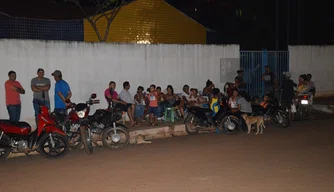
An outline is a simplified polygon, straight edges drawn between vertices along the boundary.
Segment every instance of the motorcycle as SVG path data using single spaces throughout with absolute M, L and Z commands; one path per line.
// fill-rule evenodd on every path
M 232 115 L 229 109 L 225 98 L 223 98 L 221 103 L 216 103 L 213 107 L 219 106 L 219 111 L 215 114 L 212 110 L 208 108 L 194 107 L 188 107 L 188 113 L 186 117 L 183 122 L 185 125 L 186 132 L 190 135 L 198 134 L 200 130 L 209 130 L 212 126 L 216 127 L 216 132 L 223 132 L 227 134 L 234 134 L 239 132 L 241 128 L 240 122 L 238 118 Z
M 96 98 L 96 94 L 94 92 L 90 97 L 88 101 L 85 103 L 79 103 L 77 104 L 73 103 L 68 100 L 66 102 L 68 106 L 72 109 L 69 113 L 69 117 L 68 117 L 71 121 L 71 123 L 76 125 L 79 126 L 80 136 L 86 152 L 88 154 L 92 154 L 93 152 L 92 138 L 92 134 L 89 123 L 89 118 L 90 106 L 94 104 L 98 104 L 100 100 L 93 100 Z M 71 132 L 74 132 L 78 130 L 76 130 L 71 130 Z
M 295 119 L 306 120 L 310 119 L 310 100 L 309 95 L 305 94 L 297 96 L 297 97 L 295 101 L 296 105 L 296 108 Z
M 58 128 L 52 118 L 47 107 L 43 105 L 40 105 L 40 112 L 38 116 L 38 120 L 37 129 L 32 132 L 31 127 L 27 122 L 15 122 L 8 120 L 0 120 L 0 159 L 6 159 L 10 153 L 25 153 L 27 156 L 31 152 L 36 150 L 38 152 L 43 156 L 47 158 L 58 158 L 66 156 L 69 152 L 69 147 L 68 140 L 66 136 L 65 132 Z
M 98 109 L 92 116 L 88 116 L 92 138 L 93 143 L 98 146 L 97 141 L 102 141 L 103 146 L 109 149 L 116 149 L 120 150 L 128 146 L 130 141 L 130 136 L 126 126 L 115 122 L 119 121 L 122 117 L 122 111 L 116 106 L 109 105 L 109 106 L 106 110 L 102 109 Z
M 286 111 L 282 110 L 279 106 L 279 102 L 275 96 L 273 95 L 271 95 L 269 101 L 269 105 L 264 109 L 260 106 L 252 106 L 252 113 L 255 117 L 256 116 L 260 115 L 264 117 L 264 121 L 267 122 L 273 122 L 277 127 L 286 128 L 290 125 L 290 120 L 289 115 Z

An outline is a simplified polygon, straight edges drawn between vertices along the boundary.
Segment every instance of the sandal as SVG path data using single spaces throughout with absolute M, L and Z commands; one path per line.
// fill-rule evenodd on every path
M 135 127 L 139 126 L 137 122 L 131 126 Z

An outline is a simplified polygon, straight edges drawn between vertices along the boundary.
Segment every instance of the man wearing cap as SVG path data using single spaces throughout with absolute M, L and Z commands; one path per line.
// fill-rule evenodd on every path
M 37 118 L 40 110 L 39 108 L 39 104 L 42 104 L 46 106 L 50 109 L 49 89 L 50 89 L 51 84 L 50 83 L 50 79 L 44 77 L 44 69 L 39 68 L 37 71 L 37 77 L 33 78 L 31 81 L 31 88 L 33 92 L 33 108 L 34 106 L 36 125 L 37 123 Z
M 277 90 L 277 83 L 275 74 L 272 72 L 270 70 L 269 66 L 265 66 L 265 72 L 262 77 L 263 82 L 264 80 L 265 88 L 265 92 L 266 94 L 270 93 L 274 93 L 275 90 Z
M 61 71 L 57 70 L 56 70 L 52 73 L 52 77 L 53 75 L 56 82 L 55 87 L 55 94 L 54 98 L 55 102 L 55 107 L 54 111 L 57 113 L 67 114 L 66 113 L 66 105 L 65 101 L 71 98 L 72 94 L 70 88 L 70 87 L 67 82 L 62 79 L 62 75 Z
M 283 72 L 283 74 L 285 78 L 282 83 L 282 88 L 281 86 L 282 92 L 282 107 L 285 111 L 287 109 L 289 113 L 291 119 L 293 119 L 293 117 L 291 111 L 291 107 L 293 103 L 294 95 L 294 82 L 290 79 L 291 75 L 289 72 Z

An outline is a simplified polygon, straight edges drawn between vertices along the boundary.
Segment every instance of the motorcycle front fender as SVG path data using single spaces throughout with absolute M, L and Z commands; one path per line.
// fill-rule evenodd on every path
M 53 125 L 47 125 L 46 127 L 45 125 L 44 132 L 47 133 L 54 133 L 59 134 L 65 136 L 66 136 L 66 133 L 64 131 Z

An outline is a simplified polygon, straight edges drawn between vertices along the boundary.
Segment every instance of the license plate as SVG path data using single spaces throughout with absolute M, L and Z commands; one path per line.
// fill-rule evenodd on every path
M 308 103 L 308 100 L 301 100 L 301 104 L 306 105 L 308 105 L 309 101 Z

